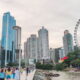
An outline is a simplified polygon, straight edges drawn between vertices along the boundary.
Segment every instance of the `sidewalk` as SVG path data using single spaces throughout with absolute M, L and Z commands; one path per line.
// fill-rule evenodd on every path
M 36 70 L 33 71 L 28 74 L 28 76 L 26 76 L 26 71 L 24 71 L 21 75 L 21 80 L 29 80 L 33 80 L 34 75 Z M 26 79 L 26 78 L 27 78 L 28 79 Z

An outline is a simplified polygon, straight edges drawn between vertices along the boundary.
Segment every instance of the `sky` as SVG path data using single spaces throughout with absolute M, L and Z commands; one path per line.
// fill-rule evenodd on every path
M 27 38 L 32 34 L 37 34 L 38 36 L 38 30 L 42 28 L 43 25 L 49 32 L 49 46 L 53 48 L 63 47 L 63 43 L 62 38 L 64 34 L 64 30 L 69 30 L 72 35 L 74 32 L 74 30 L 76 23 L 80 17 L 80 0 L 0 0 L 0 37 L 1 39 L 2 27 L 2 21 L 3 13 L 8 12 L 8 10 L 11 14 L 11 15 L 15 17 L 16 21 L 18 26 L 21 26 L 22 30 L 22 47 L 25 41 L 27 41 Z

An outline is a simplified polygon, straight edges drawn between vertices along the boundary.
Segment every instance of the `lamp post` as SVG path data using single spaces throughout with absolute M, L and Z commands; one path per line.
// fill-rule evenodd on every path
M 19 57 L 19 80 L 20 80 L 20 74 L 21 62 L 21 27 L 17 26 L 14 26 L 13 29 L 16 30 L 16 49 L 20 51 L 18 51 L 19 55 L 18 54 Z

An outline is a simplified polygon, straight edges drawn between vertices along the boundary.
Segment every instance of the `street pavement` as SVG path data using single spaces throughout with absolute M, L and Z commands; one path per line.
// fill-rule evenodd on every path
M 33 71 L 31 71 L 26 77 L 26 71 L 24 71 L 21 75 L 21 80 L 33 80 L 34 75 L 36 70 Z

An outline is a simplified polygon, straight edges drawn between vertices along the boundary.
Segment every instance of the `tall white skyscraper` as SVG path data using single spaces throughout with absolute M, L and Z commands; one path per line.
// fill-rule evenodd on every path
M 27 56 L 24 58 L 31 59 L 37 60 L 38 49 L 37 44 L 37 39 L 38 39 L 36 35 L 32 34 L 27 40 L 27 42 L 25 42 L 24 47 L 25 56 Z
M 38 31 L 39 39 L 39 51 L 40 59 L 45 59 L 43 60 L 50 59 L 49 52 L 49 45 L 48 34 L 48 30 L 43 27 L 41 27 L 43 28 Z
M 67 55 L 67 54 L 73 51 L 74 51 L 73 40 L 72 36 L 67 29 L 66 31 L 65 29 L 64 33 L 63 40 L 64 52 L 66 57 Z

